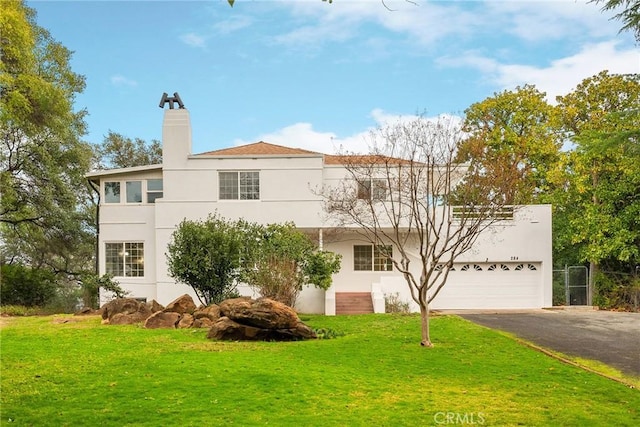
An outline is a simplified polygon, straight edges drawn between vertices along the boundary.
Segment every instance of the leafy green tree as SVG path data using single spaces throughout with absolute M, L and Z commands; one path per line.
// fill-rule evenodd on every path
M 292 223 L 272 224 L 265 226 L 252 226 L 255 237 L 249 240 L 256 242 L 251 251 L 250 262 L 245 264 L 243 280 L 259 291 L 261 295 L 284 303 L 293 307 L 303 286 L 312 284 L 321 289 L 328 289 L 332 282 L 332 275 L 338 272 L 340 268 L 340 256 L 332 252 L 319 251 L 315 243 L 304 233 L 296 229 Z
M 150 144 L 139 138 L 131 139 L 120 134 L 109 131 L 108 135 L 104 139 L 102 143 L 98 146 L 96 150 L 99 157 L 98 168 L 101 169 L 122 168 L 158 164 L 162 163 L 162 147 L 160 141 L 156 140 L 152 140 Z
M 605 71 L 585 80 L 566 96 L 558 97 L 558 107 L 566 135 L 575 145 L 575 149 L 565 154 L 563 172 L 557 176 L 558 186 L 555 196 L 559 206 L 555 214 L 565 228 L 558 230 L 557 240 L 563 245 L 572 247 L 579 262 L 589 261 L 592 280 L 596 277 L 600 264 L 607 259 L 635 263 L 640 262 L 640 149 L 640 75 L 613 75 Z
M 195 221 L 189 220 L 182 221 L 172 235 L 172 241 L 168 244 L 167 260 L 169 273 L 171 277 L 192 287 L 201 302 L 207 305 L 220 302 L 237 294 L 236 289 L 237 282 L 241 275 L 240 267 L 246 254 L 245 245 L 246 231 L 248 224 L 242 220 L 233 222 L 225 220 L 216 214 L 208 217 L 205 221 L 199 220 Z
M 598 4 L 604 4 L 601 11 L 613 11 L 623 9 L 613 17 L 620 22 L 621 21 L 623 25 L 620 31 L 630 31 L 635 35 L 636 41 L 640 41 L 640 0 L 592 0 L 591 2 Z
M 468 135 L 458 150 L 457 162 L 469 162 L 473 175 L 486 181 L 487 185 L 500 181 L 505 183 L 504 187 L 511 192 L 503 195 L 506 203 L 513 204 L 529 203 L 537 199 L 538 195 L 548 189 L 547 174 L 558 162 L 561 143 L 558 134 L 553 125 L 555 120 L 554 108 L 545 101 L 545 94 L 529 84 L 511 91 L 504 91 L 470 106 L 465 112 L 463 131 Z
M 34 269 L 21 264 L 13 264 L 0 266 L 0 300 L 3 305 L 17 305 L 29 307 L 43 307 L 55 297 L 57 287 L 54 274 L 48 270 L 40 269 Z
M 191 286 L 203 304 L 218 303 L 236 294 L 237 283 L 244 282 L 259 289 L 263 296 L 274 298 L 286 303 L 293 303 L 301 287 L 310 283 L 326 290 L 331 284 L 331 275 L 339 270 L 340 257 L 330 252 L 319 252 L 309 238 L 290 224 L 273 224 L 265 226 L 240 220 L 233 221 L 224 219 L 216 214 L 210 216 L 204 221 L 184 220 L 173 233 L 167 255 L 169 274 L 177 280 Z
M 0 186 L 2 193 L 0 204 L 0 236 L 3 241 L 1 257 L 3 263 L 20 262 L 38 268 L 46 268 L 66 276 L 91 267 L 91 254 L 83 250 L 92 247 L 91 236 L 93 232 L 91 215 L 78 209 L 89 190 L 84 175 L 89 170 L 92 154 L 91 147 L 79 139 L 85 133 L 84 110 L 74 111 L 73 105 L 76 95 L 85 89 L 84 77 L 73 72 L 70 67 L 71 52 L 53 39 L 47 31 L 36 24 L 35 12 L 20 1 L 2 1 L 0 5 L 1 48 L 0 77 Z

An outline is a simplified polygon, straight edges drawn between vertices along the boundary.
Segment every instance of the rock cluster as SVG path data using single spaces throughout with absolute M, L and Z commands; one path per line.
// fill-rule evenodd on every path
M 254 299 L 243 297 L 225 300 L 220 304 L 197 308 L 192 298 L 186 294 L 163 307 L 154 300 L 146 303 L 129 298 L 114 299 L 101 308 L 103 323 L 116 325 L 140 323 L 144 322 L 144 327 L 149 329 L 162 328 L 210 328 L 207 338 L 219 340 L 251 340 L 286 341 L 317 338 L 313 330 L 301 321 L 294 310 L 282 303 L 266 298 Z

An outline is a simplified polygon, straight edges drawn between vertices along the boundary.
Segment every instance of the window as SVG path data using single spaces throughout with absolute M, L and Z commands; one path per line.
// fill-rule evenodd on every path
M 152 179 L 147 181 L 147 203 L 155 203 L 155 200 L 163 197 L 163 183 L 162 179 Z
M 120 182 L 105 182 L 105 186 L 104 190 L 105 196 L 105 203 L 120 203 Z
M 359 180 L 358 183 L 357 198 L 364 200 L 385 200 L 387 196 L 387 181 L 384 179 L 365 179 L 363 180 Z
M 126 181 L 126 203 L 142 203 L 142 181 Z
M 124 243 L 106 243 L 105 247 L 106 267 L 106 273 L 115 277 L 144 277 L 144 243 L 122 242 Z
M 387 246 L 355 245 L 354 248 L 354 271 L 391 271 L 393 267 L 391 260 L 392 255 L 392 246 Z M 382 249 L 391 257 L 388 258 L 382 254 Z
M 255 171 L 245 171 L 241 172 L 219 172 L 219 198 L 222 200 L 258 200 L 260 197 L 259 172 Z

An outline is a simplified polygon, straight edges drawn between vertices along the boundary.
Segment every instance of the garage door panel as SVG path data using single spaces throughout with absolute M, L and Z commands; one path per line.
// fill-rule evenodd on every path
M 527 308 L 540 307 L 542 300 L 542 280 L 540 263 L 465 263 L 454 265 L 455 270 L 450 272 L 447 282 L 433 302 L 433 308 L 467 309 L 484 308 Z

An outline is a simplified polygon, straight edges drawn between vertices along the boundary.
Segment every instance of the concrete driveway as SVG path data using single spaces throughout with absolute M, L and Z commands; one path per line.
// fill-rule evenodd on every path
M 488 327 L 508 332 L 542 347 L 581 358 L 597 360 L 614 367 L 623 372 L 640 377 L 640 313 L 627 313 L 590 310 L 581 310 L 567 309 L 565 310 L 538 310 L 522 312 L 476 312 L 472 313 L 456 312 L 463 318 Z

